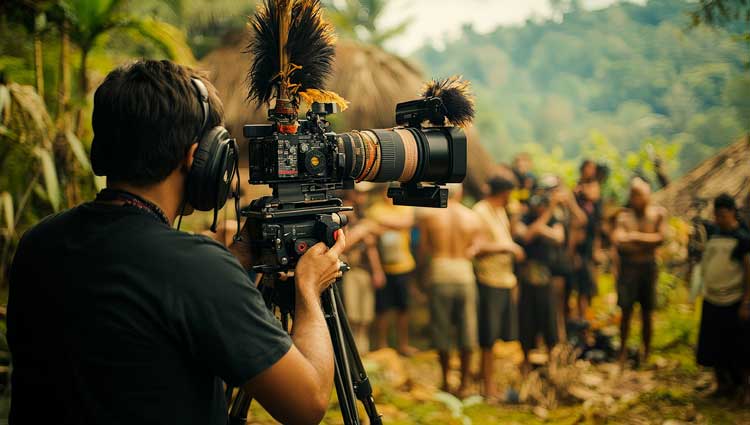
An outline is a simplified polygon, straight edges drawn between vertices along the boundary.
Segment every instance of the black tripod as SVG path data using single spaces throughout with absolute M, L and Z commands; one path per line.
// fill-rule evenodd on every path
M 376 425 L 383 424 L 377 411 L 372 394 L 372 388 L 358 353 L 344 309 L 339 287 L 340 278 L 321 295 L 322 306 L 331 338 L 335 359 L 335 387 L 345 425 L 360 425 L 356 403 L 357 399 L 362 403 L 371 424 Z M 264 274 L 273 277 L 264 278 L 259 286 L 267 306 L 272 310 L 280 313 L 282 327 L 289 333 L 289 317 L 293 319 L 294 293 L 294 285 L 293 278 L 282 282 L 273 274 Z M 245 425 L 248 412 L 252 399 L 242 388 L 238 389 L 236 396 L 232 399 L 234 388 L 228 387 L 226 395 L 229 411 L 229 425 Z

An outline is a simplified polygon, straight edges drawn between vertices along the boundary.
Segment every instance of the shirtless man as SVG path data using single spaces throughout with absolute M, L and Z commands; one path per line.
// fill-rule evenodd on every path
M 461 379 L 460 386 L 455 392 L 460 398 L 466 393 L 472 351 L 477 344 L 477 301 L 475 280 L 471 256 L 473 247 L 481 229 L 475 212 L 461 204 L 462 190 L 460 184 L 449 184 L 450 196 L 447 209 L 426 209 L 420 215 L 420 231 L 419 264 L 429 265 L 426 274 L 430 285 L 429 292 L 433 342 L 439 354 L 443 380 L 442 389 L 449 392 L 448 378 L 452 330 L 455 326 L 458 336 L 458 346 L 461 351 Z
M 667 224 L 667 215 L 664 208 L 650 204 L 650 185 L 640 178 L 634 178 L 631 182 L 628 207 L 618 213 L 612 239 L 615 251 L 613 256 L 616 260 L 618 305 L 622 308 L 620 363 L 623 367 L 627 357 L 627 341 L 630 329 L 630 321 L 634 304 L 638 302 L 641 306 L 642 322 L 642 362 L 646 361 L 649 355 L 652 332 L 652 315 L 655 304 L 658 270 L 655 258 L 656 249 L 664 240 Z

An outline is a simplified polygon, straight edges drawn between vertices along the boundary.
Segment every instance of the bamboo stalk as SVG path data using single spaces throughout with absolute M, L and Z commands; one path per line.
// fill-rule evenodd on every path
M 61 36 L 60 43 L 60 79 L 58 95 L 58 108 L 57 112 L 58 128 L 62 133 L 70 130 L 70 118 L 68 108 L 69 108 L 71 80 L 70 71 L 70 49 L 69 28 L 70 24 L 68 20 L 64 19 L 60 26 L 60 32 Z
M 39 31 L 35 31 L 34 36 L 34 62 L 35 80 L 37 93 L 44 99 L 44 83 L 43 66 L 42 45 L 41 36 Z

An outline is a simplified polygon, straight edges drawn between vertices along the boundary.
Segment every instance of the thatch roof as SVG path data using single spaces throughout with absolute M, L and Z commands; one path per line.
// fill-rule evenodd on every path
M 350 101 L 350 107 L 344 112 L 334 118 L 339 131 L 354 128 L 377 128 L 390 126 L 394 124 L 395 103 L 416 98 L 423 81 L 422 73 L 418 68 L 406 60 L 375 47 L 341 39 L 337 44 L 333 75 L 329 79 L 328 88 Z M 243 53 L 247 44 L 247 34 L 232 34 L 224 45 L 206 56 L 202 61 L 202 67 L 207 70 L 224 103 L 227 126 L 231 133 L 239 136 L 243 124 L 266 122 L 266 105 L 258 109 L 257 105 L 246 101 L 247 90 L 246 75 L 252 56 L 248 53 Z
M 333 75 L 329 79 L 327 88 L 339 94 L 350 102 L 349 108 L 333 118 L 336 131 L 346 131 L 350 129 L 386 128 L 394 125 L 395 105 L 400 102 L 417 98 L 421 87 L 425 79 L 421 71 L 407 60 L 391 54 L 377 47 L 342 39 L 337 43 Z M 208 54 L 202 61 L 202 68 L 209 72 L 209 76 L 219 93 L 224 105 L 226 125 L 231 134 L 241 140 L 243 124 L 267 122 L 265 107 L 260 109 L 246 101 L 247 87 L 245 79 L 251 56 L 243 52 L 247 43 L 247 33 L 236 33 L 229 36 L 223 46 Z M 469 129 L 469 177 L 467 181 L 467 191 L 475 195 L 492 164 L 491 157 L 480 144 L 476 131 Z
M 667 208 L 672 215 L 687 219 L 694 213 L 693 203 L 698 199 L 711 200 L 723 192 L 730 193 L 740 205 L 748 194 L 750 187 L 750 140 L 743 138 L 704 161 L 685 175 L 654 194 L 654 201 Z

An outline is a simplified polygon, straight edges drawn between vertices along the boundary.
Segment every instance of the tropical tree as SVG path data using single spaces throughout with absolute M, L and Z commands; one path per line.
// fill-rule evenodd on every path
M 702 25 L 706 25 L 714 27 L 735 27 L 739 29 L 739 34 L 736 38 L 750 46 L 750 0 L 699 0 L 690 13 L 693 28 Z M 748 58 L 748 64 L 750 64 L 750 52 Z
M 65 12 L 64 18 L 68 23 L 68 28 L 70 39 L 80 50 L 81 54 L 80 59 L 78 81 L 81 97 L 86 98 L 91 90 L 90 85 L 87 60 L 93 49 L 97 46 L 97 42 L 107 34 L 116 30 L 134 32 L 151 41 L 171 59 L 184 63 L 193 63 L 194 59 L 192 52 L 187 44 L 183 33 L 177 28 L 165 22 L 149 17 L 140 16 L 129 13 L 127 0 L 67 0 L 62 3 Z M 84 122 L 84 109 L 79 109 L 76 127 L 76 133 L 79 137 L 83 135 Z
M 49 29 L 48 22 L 48 13 L 52 10 L 59 4 L 59 0 L 9 0 L 0 5 L 0 11 L 11 19 L 22 24 L 33 37 L 33 51 L 34 77 L 35 87 L 37 92 L 43 99 L 45 94 L 44 85 L 43 48 L 42 37 L 43 33 Z
M 8 263 L 23 230 L 46 215 L 79 202 L 84 194 L 93 192 L 96 186 L 82 138 L 90 132 L 86 118 L 90 110 L 89 97 L 91 89 L 90 70 L 92 53 L 97 53 L 96 58 L 115 56 L 118 61 L 129 53 L 136 53 L 142 56 L 156 52 L 176 61 L 189 64 L 195 61 L 182 30 L 135 8 L 142 3 L 123 0 L 9 0 L 0 4 L 3 24 L 18 31 L 12 34 L 22 39 L 34 37 L 33 62 L 23 59 L 14 63 L 33 63 L 34 73 L 33 86 L 14 83 L 0 70 L 0 168 L 3 172 L 0 176 L 0 287 L 2 287 Z M 59 52 L 59 65 L 55 71 L 48 63 L 45 74 L 41 58 L 50 59 L 50 52 Z M 45 76 L 50 86 L 57 86 L 57 96 L 42 97 Z M 6 47 L 3 52 L 12 54 L 31 55 L 30 49 Z M 43 44 L 54 47 L 59 41 L 59 49 L 45 49 L 48 53 L 42 56 Z M 125 45 L 125 49 L 107 50 L 115 42 Z M 48 112 L 55 103 L 57 113 L 54 117 Z
M 408 17 L 393 26 L 385 27 L 379 21 L 388 2 L 387 0 L 345 0 L 341 1 L 329 0 L 322 1 L 326 7 L 327 16 L 336 27 L 337 33 L 345 37 L 380 46 L 390 39 L 404 32 L 410 21 Z

